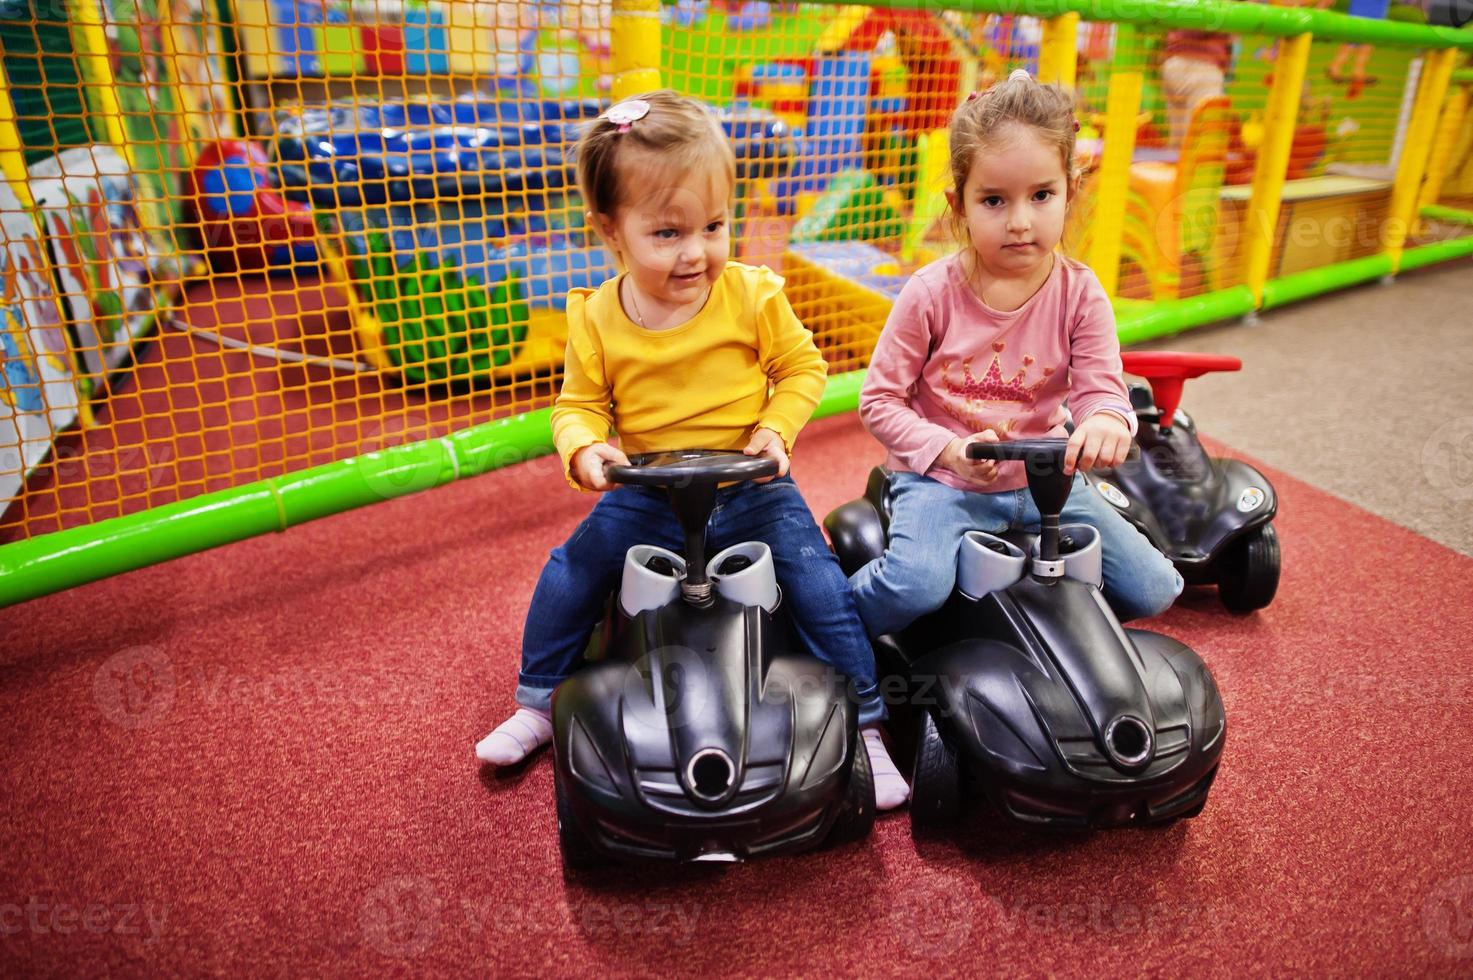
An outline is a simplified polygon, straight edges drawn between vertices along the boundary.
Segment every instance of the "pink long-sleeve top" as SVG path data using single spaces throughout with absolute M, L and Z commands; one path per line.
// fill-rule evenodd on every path
M 967 284 L 961 253 L 932 263 L 917 271 L 901 290 L 874 351 L 860 398 L 860 415 L 868 430 L 889 450 L 887 467 L 924 474 L 957 489 L 976 489 L 935 463 L 950 440 L 993 429 L 1004 439 L 1065 437 L 1064 423 L 1072 417 L 1076 425 L 1102 409 L 1120 415 L 1134 434 L 1136 423 L 1124 384 L 1113 310 L 1095 274 L 1084 264 L 1058 256 L 1045 283 L 1016 311 L 999 311 L 987 306 Z M 1027 484 L 1022 463 L 1004 463 L 986 492 L 1019 489 Z

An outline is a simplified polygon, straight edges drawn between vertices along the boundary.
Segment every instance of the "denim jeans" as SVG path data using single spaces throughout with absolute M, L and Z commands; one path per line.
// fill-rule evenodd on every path
M 877 691 L 875 659 L 844 574 L 791 477 L 782 477 L 763 484 L 746 483 L 719 489 L 707 530 L 707 558 L 734 544 L 753 541 L 765 542 L 771 549 L 783 601 L 808 652 L 846 676 L 858 700 L 861 725 L 883 720 L 886 711 Z M 564 544 L 553 550 L 535 589 L 524 628 L 521 669 L 515 700 L 525 707 L 548 709 L 553 688 L 581 665 L 585 647 L 611 593 L 619 586 L 626 550 L 637 544 L 651 544 L 683 553 L 683 536 L 664 491 L 627 486 L 603 494 L 591 512 Z
M 974 529 L 996 534 L 1012 529 L 1037 533 L 1041 518 L 1027 488 L 989 493 L 957 490 L 928 477 L 908 472 L 895 472 L 890 478 L 892 510 L 887 551 L 850 577 L 856 603 L 871 637 L 896 632 L 945 603 L 955 585 L 957 557 L 963 532 Z M 1101 539 L 1104 596 L 1121 622 L 1158 614 L 1168 609 L 1183 588 L 1183 580 L 1170 561 L 1077 475 L 1061 517 L 1061 524 L 1082 523 L 1098 528 Z

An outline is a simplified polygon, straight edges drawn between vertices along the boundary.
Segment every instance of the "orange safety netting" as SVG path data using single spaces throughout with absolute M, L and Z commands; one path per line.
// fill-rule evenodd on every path
M 1 200 L 6 323 L 0 329 L 0 542 L 32 537 L 544 407 L 556 396 L 563 349 L 565 292 L 614 275 L 613 258 L 585 228 L 569 157 L 580 123 L 608 106 L 614 71 L 610 4 L 294 0 L 6 0 L 0 4 L 0 43 L 14 124 Z M 838 372 L 863 367 L 895 292 L 913 269 L 955 247 L 940 194 L 948 182 L 946 120 L 961 98 L 1020 67 L 1039 72 L 1046 27 L 1033 17 L 827 5 L 686 1 L 660 7 L 662 81 L 716 107 L 739 153 L 735 252 L 783 271 L 792 301 Z M 1118 272 L 1120 297 L 1148 302 L 1179 298 L 1240 284 L 1243 225 L 1276 55 L 1273 37 L 1221 36 L 1226 70 L 1215 79 L 1181 72 L 1179 37 L 1086 20 L 1074 40 L 1080 181 L 1066 247 L 1088 259 L 1110 78 L 1123 70 L 1143 73 Z M 1316 42 L 1297 121 L 1270 277 L 1375 252 L 1422 59 L 1415 50 L 1361 48 Z M 1466 123 L 1449 134 L 1447 200 L 1473 198 Z

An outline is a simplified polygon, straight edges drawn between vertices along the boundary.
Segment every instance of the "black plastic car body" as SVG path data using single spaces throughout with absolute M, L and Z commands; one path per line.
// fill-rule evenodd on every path
M 1200 813 L 1217 772 L 1226 739 L 1225 713 L 1215 682 L 1200 658 L 1182 643 L 1156 633 L 1122 627 L 1096 584 L 1076 577 L 1068 565 L 1080 551 L 1082 530 L 1057 525 L 1071 480 L 1059 475 L 1063 440 L 1023 440 L 985 447 L 1028 463 L 1030 486 L 1044 518 L 1041 534 L 975 535 L 985 547 L 1016 560 L 1024 571 L 1010 582 L 977 595 L 966 593 L 962 579 L 944 607 L 877 643 L 881 675 L 898 674 L 907 678 L 905 702 L 889 701 L 893 737 L 902 756 L 913 758 L 912 828 L 919 836 L 953 823 L 969 800 L 983 794 L 997 812 L 1023 826 L 1084 829 L 1168 822 Z M 839 507 L 824 522 L 847 573 L 882 553 L 888 527 L 888 473 L 872 472 L 865 497 Z M 1038 558 L 1026 559 L 1036 544 Z
M 874 818 L 874 793 L 868 759 L 858 735 L 857 708 L 832 669 L 803 651 L 779 598 L 771 609 L 724 596 L 721 577 L 749 569 L 730 557 L 715 567 L 715 581 L 705 574 L 704 535 L 717 484 L 769 476 L 776 469 L 772 461 L 692 450 L 641 459 L 636 466 L 608 468 L 611 480 L 667 488 L 687 535 L 684 574 L 657 555 L 644 562 L 650 573 L 672 576 L 672 599 L 630 612 L 616 594 L 588 665 L 557 687 L 553 700 L 555 777 L 559 834 L 565 867 L 579 868 L 607 859 L 736 860 L 856 839 L 867 835 Z
M 1139 428 L 1134 442 L 1140 451 L 1117 468 L 1087 474 L 1088 484 L 1171 560 L 1188 585 L 1217 585 L 1224 605 L 1238 613 L 1267 607 L 1276 593 L 1280 575 L 1280 547 L 1273 523 L 1279 505 L 1271 481 L 1244 460 L 1210 457 L 1200 442 L 1194 420 L 1177 409 L 1183 380 L 1211 371 L 1239 369 L 1241 362 L 1231 357 L 1170 352 L 1128 352 L 1122 356 L 1127 372 L 1148 377 L 1153 387 L 1131 384 L 1130 393 Z

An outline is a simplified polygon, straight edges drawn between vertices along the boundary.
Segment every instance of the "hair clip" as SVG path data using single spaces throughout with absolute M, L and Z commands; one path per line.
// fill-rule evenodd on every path
M 974 101 L 979 97 L 980 93 L 976 91 L 972 91 L 967 95 L 966 100 L 968 102 Z
M 639 99 L 629 99 L 614 105 L 600 117 L 616 125 L 618 133 L 628 133 L 633 123 L 645 117 L 649 112 L 651 107 L 649 102 Z
M 1073 121 L 1074 126 L 1074 130 L 1076 133 L 1080 131 L 1081 125 L 1077 118 L 1074 118 Z

